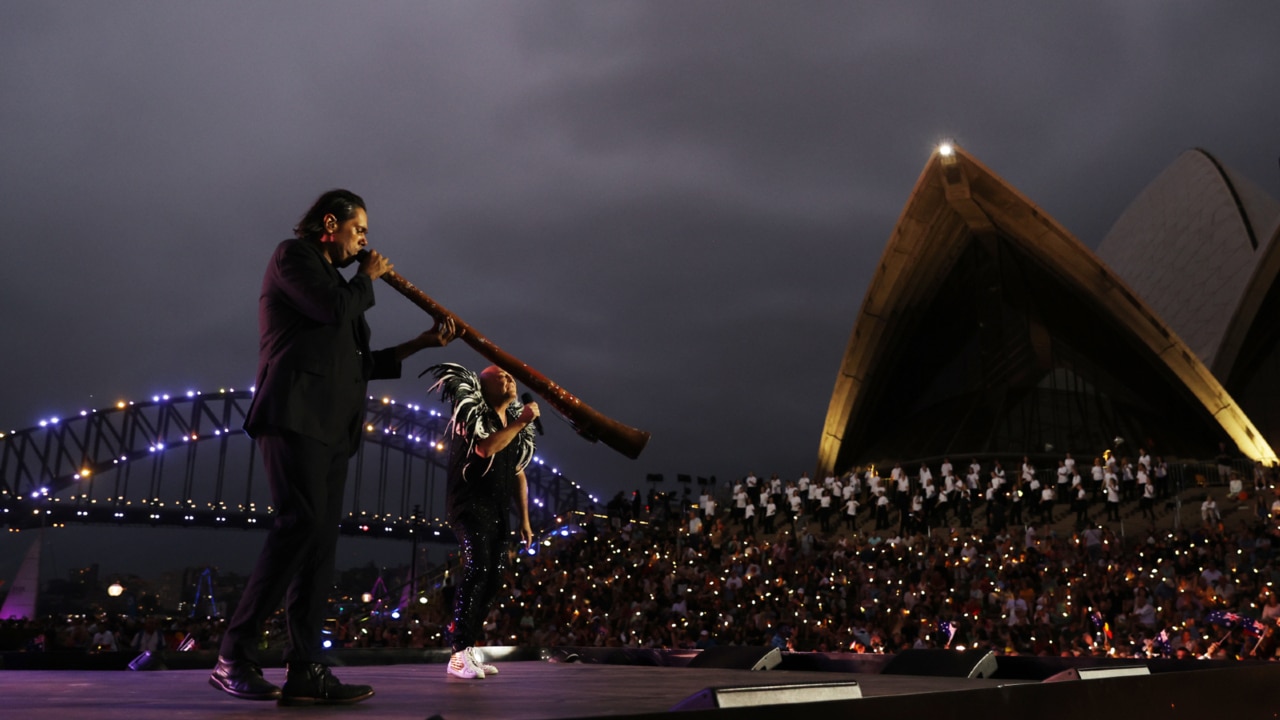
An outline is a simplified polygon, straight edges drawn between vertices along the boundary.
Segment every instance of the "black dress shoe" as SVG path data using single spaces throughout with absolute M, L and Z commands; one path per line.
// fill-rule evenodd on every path
M 259 665 L 250 661 L 236 661 L 219 657 L 209 681 L 212 686 L 239 698 L 253 700 L 275 700 L 281 697 L 281 689 L 265 680 Z
M 278 701 L 280 705 L 351 704 L 365 700 L 374 695 L 373 687 L 366 685 L 344 684 L 335 677 L 327 666 L 316 663 L 307 664 L 290 664 L 284 685 Z

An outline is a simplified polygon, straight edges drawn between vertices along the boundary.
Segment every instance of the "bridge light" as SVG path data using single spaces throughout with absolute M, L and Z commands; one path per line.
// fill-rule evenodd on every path
M 126 405 L 125 401 L 121 400 L 116 403 L 116 408 L 119 409 L 123 409 L 127 406 Z

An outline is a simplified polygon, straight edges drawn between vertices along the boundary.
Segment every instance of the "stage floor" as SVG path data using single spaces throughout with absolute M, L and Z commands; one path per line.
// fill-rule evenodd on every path
M 282 713 L 337 714 L 369 720 L 440 717 L 446 720 L 549 719 L 663 713 L 704 688 L 857 681 L 865 697 L 991 688 L 1020 681 L 778 670 L 766 671 L 514 661 L 499 664 L 501 675 L 482 680 L 464 681 L 446 676 L 443 663 L 334 668 L 341 681 L 373 685 L 377 695 L 361 704 L 331 708 L 278 708 L 275 703 L 238 700 L 208 685 L 209 670 L 115 671 L 0 670 L 0 717 L 30 720 L 81 718 L 116 720 L 232 719 L 276 717 Z M 283 683 L 283 669 L 269 668 L 264 672 L 271 682 Z

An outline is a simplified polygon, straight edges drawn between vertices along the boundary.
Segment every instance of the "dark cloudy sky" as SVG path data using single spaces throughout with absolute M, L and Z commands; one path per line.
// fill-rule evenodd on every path
M 81 2 L 6 0 L 0 32 L 0 178 L 9 272 L 1 286 L 0 424 L 6 431 L 129 397 L 252 384 L 256 360 L 256 297 L 266 258 L 318 193 L 338 185 L 360 192 L 369 203 L 372 242 L 401 273 L 503 347 L 612 417 L 654 433 L 638 462 L 579 440 L 550 418 L 542 453 L 600 494 L 641 486 L 645 473 L 739 476 L 749 470 L 795 475 L 814 466 L 821 426 L 855 312 L 901 208 L 936 142 L 951 137 L 1093 247 L 1132 198 L 1184 149 L 1202 146 L 1273 195 L 1280 195 L 1279 5 L 1272 3 L 1109 1 L 969 3 L 743 2 Z M 381 284 L 370 318 L 376 344 L 399 342 L 429 325 L 429 318 Z M 409 360 L 405 380 L 375 385 L 373 391 L 420 403 L 428 398 L 416 372 L 437 361 L 485 362 L 462 343 Z

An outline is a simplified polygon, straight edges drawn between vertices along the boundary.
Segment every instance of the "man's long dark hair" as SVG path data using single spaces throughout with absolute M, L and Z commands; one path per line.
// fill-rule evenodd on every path
M 345 189 L 335 189 L 322 194 L 294 228 L 295 236 L 302 239 L 315 239 L 325 234 L 326 230 L 322 218 L 331 213 L 340 224 L 353 217 L 358 209 L 367 210 L 363 198 Z

